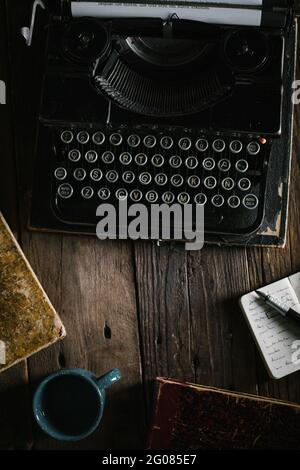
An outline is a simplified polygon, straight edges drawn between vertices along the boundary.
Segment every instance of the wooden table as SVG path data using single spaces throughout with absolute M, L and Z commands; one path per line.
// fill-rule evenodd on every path
M 38 100 L 37 84 L 41 53 L 37 43 L 29 53 L 18 33 L 19 28 L 28 22 L 29 1 L 1 0 L 0 6 L 6 6 L 12 86 L 11 90 L 12 106 L 11 125 L 2 140 L 1 171 L 1 205 L 35 271 L 64 322 L 68 335 L 64 341 L 36 355 L 0 376 L 0 448 L 72 448 L 72 445 L 59 443 L 49 438 L 37 429 L 32 420 L 31 411 L 31 396 L 36 383 L 44 376 L 63 367 L 80 367 L 89 369 L 99 375 L 114 367 L 120 367 L 123 376 L 122 381 L 110 390 L 104 419 L 100 428 L 91 438 L 73 446 L 77 448 L 137 448 L 145 445 L 153 395 L 153 381 L 156 376 L 164 376 L 232 390 L 270 396 L 300 403 L 300 375 L 296 374 L 278 382 L 270 380 L 237 303 L 239 296 L 259 286 L 274 281 L 300 269 L 300 209 L 299 198 L 300 176 L 300 105 L 296 109 L 294 147 L 288 239 L 286 249 L 232 248 L 207 247 L 200 252 L 183 253 L 166 245 L 159 248 L 150 243 L 138 242 L 99 241 L 92 237 L 27 232 L 28 201 L 27 194 L 30 182 L 36 104 Z M 18 172 L 13 162 L 16 155 Z

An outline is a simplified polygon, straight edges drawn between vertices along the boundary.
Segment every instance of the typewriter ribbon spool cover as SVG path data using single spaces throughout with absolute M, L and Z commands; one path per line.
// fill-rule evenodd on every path
M 63 2 L 68 13 L 50 18 L 37 143 L 36 171 L 30 224 L 31 228 L 95 233 L 97 205 L 103 201 L 117 204 L 119 195 L 126 195 L 129 203 L 144 202 L 150 206 L 154 202 L 205 204 L 206 213 L 206 240 L 219 243 L 273 245 L 282 246 L 285 240 L 292 123 L 292 85 L 295 69 L 296 30 L 291 10 L 284 0 L 278 0 L 274 9 L 265 1 L 251 0 L 222 4 L 192 1 L 178 5 L 171 1 L 147 4 L 130 2 Z

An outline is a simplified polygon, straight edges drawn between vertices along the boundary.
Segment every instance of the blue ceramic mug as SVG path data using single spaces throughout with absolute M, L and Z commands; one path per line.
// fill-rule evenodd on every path
M 101 421 L 105 404 L 105 389 L 109 387 L 121 378 L 120 370 L 114 369 L 98 379 L 91 372 L 81 369 L 63 369 L 51 375 L 42 381 L 35 392 L 33 400 L 33 410 L 34 416 L 38 424 L 45 433 L 56 439 L 64 441 L 77 441 L 86 438 L 95 431 Z

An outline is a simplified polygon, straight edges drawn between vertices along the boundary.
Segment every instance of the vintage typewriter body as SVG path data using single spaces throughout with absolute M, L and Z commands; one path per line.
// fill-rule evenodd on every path
M 293 9 L 287 6 L 269 14 L 260 26 L 234 26 L 179 19 L 175 16 L 166 21 L 159 18 L 72 17 L 69 2 L 63 2 L 60 14 L 53 15 L 49 20 L 46 57 L 38 131 L 35 179 L 30 227 L 95 234 L 97 206 L 105 202 L 117 206 L 119 201 L 126 199 L 128 204 L 142 203 L 149 207 L 153 204 L 202 204 L 205 208 L 205 236 L 207 241 L 249 243 L 258 236 L 264 224 L 270 191 L 278 191 L 270 183 L 272 158 L 289 159 L 291 112 L 285 112 L 285 102 L 291 101 L 292 87 L 285 89 L 284 75 L 287 47 L 291 47 L 288 59 L 293 62 L 294 39 L 289 39 L 293 26 Z M 292 80 L 293 67 L 289 73 Z

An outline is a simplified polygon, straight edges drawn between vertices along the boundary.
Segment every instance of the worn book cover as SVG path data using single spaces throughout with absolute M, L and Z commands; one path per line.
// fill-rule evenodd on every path
M 300 449 L 300 405 L 249 395 L 236 393 L 195 385 L 186 384 L 170 380 L 159 378 L 157 382 L 157 391 L 153 419 L 149 441 L 149 450 L 242 450 L 255 449 L 259 450 L 270 449 L 286 450 L 284 449 Z
M 64 337 L 66 331 L 61 321 L 16 241 L 1 213 L 0 214 L 0 372 L 38 351 Z

